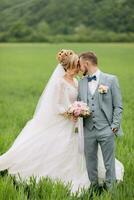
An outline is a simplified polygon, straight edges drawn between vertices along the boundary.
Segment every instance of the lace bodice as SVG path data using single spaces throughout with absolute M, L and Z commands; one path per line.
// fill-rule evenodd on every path
M 63 113 L 68 109 L 69 105 L 73 103 L 73 102 L 77 100 L 78 92 L 78 83 L 77 79 L 74 79 L 75 85 L 71 85 L 71 83 L 67 82 L 63 77 L 59 79 L 56 85 L 56 90 L 58 94 L 58 98 L 56 100 L 57 109 L 58 113 L 62 114 Z

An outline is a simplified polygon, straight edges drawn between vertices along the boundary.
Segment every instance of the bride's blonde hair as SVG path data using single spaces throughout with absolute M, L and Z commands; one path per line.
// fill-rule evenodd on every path
M 59 53 L 58 51 L 57 58 L 60 64 L 62 64 L 63 67 L 66 72 L 67 70 L 70 69 L 78 68 L 79 58 L 77 54 L 72 50 L 70 50 L 62 49 Z

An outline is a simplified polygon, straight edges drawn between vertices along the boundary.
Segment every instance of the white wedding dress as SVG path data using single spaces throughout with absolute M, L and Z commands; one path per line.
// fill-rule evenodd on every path
M 82 122 L 80 121 L 76 124 L 68 119 L 66 119 L 59 113 L 63 113 L 67 109 L 70 104 L 77 100 L 78 90 L 78 84 L 76 79 L 75 82 L 75 87 L 66 81 L 63 77 L 64 71 L 61 65 L 58 65 L 55 71 L 49 81 L 44 91 L 41 96 L 34 115 L 32 119 L 27 122 L 25 126 L 12 145 L 9 150 L 0 156 L 0 171 L 7 169 L 9 174 L 14 175 L 18 178 L 18 173 L 21 178 L 26 180 L 31 176 L 36 176 L 37 182 L 42 176 L 44 177 L 48 176 L 54 179 L 61 179 L 65 183 L 72 182 L 72 192 L 75 192 L 84 187 L 89 189 L 90 183 L 86 168 L 85 159 L 83 149 L 83 137 L 82 128 L 80 124 Z M 99 178 L 104 180 L 105 176 L 105 170 L 101 151 L 99 146 L 98 156 L 99 162 L 98 168 L 99 170 Z M 124 168 L 121 162 L 116 159 L 116 178 L 119 180 L 123 180 Z M 74 128 L 78 125 L 79 127 L 79 134 L 74 132 Z

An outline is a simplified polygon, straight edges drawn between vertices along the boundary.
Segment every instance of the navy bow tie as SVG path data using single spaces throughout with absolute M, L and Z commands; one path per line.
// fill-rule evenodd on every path
M 87 78 L 89 83 L 90 82 L 93 80 L 95 80 L 96 82 L 97 78 L 95 74 L 94 76 L 88 76 Z

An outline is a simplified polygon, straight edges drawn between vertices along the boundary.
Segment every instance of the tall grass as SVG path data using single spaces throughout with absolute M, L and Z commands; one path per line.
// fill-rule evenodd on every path
M 97 54 L 99 58 L 99 65 L 102 71 L 118 75 L 123 98 L 124 109 L 122 125 L 123 126 L 124 136 L 116 139 L 116 157 L 124 164 L 125 170 L 124 182 L 118 185 L 112 198 L 115 200 L 130 200 L 134 199 L 134 124 L 133 126 L 134 118 L 134 69 L 133 64 L 134 44 L 123 43 L 125 44 L 116 43 L 106 44 L 93 43 L 81 44 L 78 43 L 70 44 L 4 44 L 0 43 L 0 48 L 0 154 L 1 154 L 8 150 L 15 139 L 28 120 L 32 117 L 35 107 L 47 81 L 57 63 L 56 59 L 55 59 L 57 51 L 63 48 L 67 48 L 75 50 L 76 52 L 80 52 L 90 50 L 94 50 Z M 25 183 L 16 184 L 13 178 L 8 175 L 0 176 L 0 200 L 14 200 L 18 199 L 27 200 L 25 199 L 65 200 L 88 199 L 88 191 L 83 191 L 80 196 L 76 193 L 75 195 L 71 195 L 70 189 L 70 185 L 65 185 L 61 182 L 55 182 L 48 178 L 44 178 L 37 184 L 35 184 L 35 180 L 31 178 L 31 183 L 28 185 Z M 99 197 L 95 197 L 96 200 L 110 200 L 112 195 L 105 193 Z

